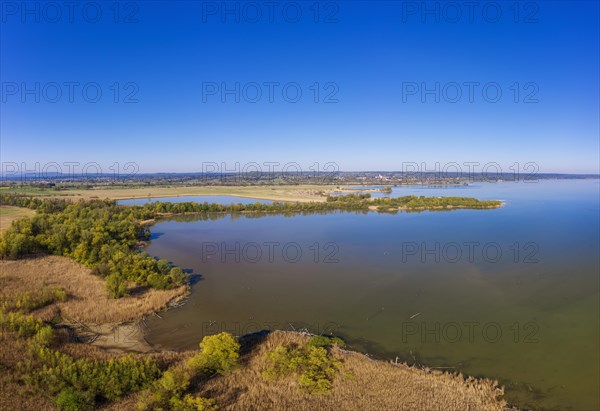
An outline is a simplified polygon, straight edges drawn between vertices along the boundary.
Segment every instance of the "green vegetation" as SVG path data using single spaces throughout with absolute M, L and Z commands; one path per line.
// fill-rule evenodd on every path
M 93 269 L 94 274 L 107 277 L 107 291 L 116 298 L 126 295 L 127 281 L 160 289 L 168 289 L 181 285 L 187 280 L 181 269 L 173 267 L 163 259 L 158 261 L 147 254 L 138 251 L 138 241 L 149 239 L 149 230 L 138 221 L 152 215 L 144 209 L 118 206 L 113 201 L 95 201 L 71 203 L 63 200 L 43 200 L 32 198 L 1 196 L 2 204 L 8 203 L 33 208 L 38 211 L 34 217 L 16 220 L 0 239 L 0 257 L 15 259 L 29 254 L 41 252 L 69 257 Z
M 240 345 L 231 334 L 223 332 L 219 334 L 205 337 L 202 341 L 200 345 L 201 352 L 193 357 L 188 362 L 187 366 L 196 373 L 207 375 L 218 374 L 222 374 L 232 369 L 238 362 Z
M 333 339 L 321 336 L 314 336 L 306 344 L 299 346 L 290 346 L 278 345 L 273 351 L 268 354 L 269 367 L 262 373 L 266 378 L 273 379 L 292 374 L 296 375 L 298 379 L 298 383 L 303 389 L 312 394 L 325 394 L 330 392 L 333 386 L 334 379 L 339 369 L 341 362 L 333 357 L 331 353 L 331 347 L 334 345 L 339 345 L 344 343 L 339 339 Z
M 138 404 L 138 410 L 213 411 L 217 409 L 214 400 L 192 396 L 189 392 L 191 382 L 209 378 L 215 374 L 224 374 L 238 363 L 240 345 L 232 335 L 226 333 L 205 337 L 200 344 L 201 351 L 182 364 L 177 364 L 163 372 L 155 360 L 131 355 L 125 355 L 113 359 L 103 360 L 88 358 L 75 358 L 59 350 L 56 346 L 53 326 L 38 319 L 27 313 L 30 308 L 22 306 L 16 311 L 9 311 L 8 304 L 4 303 L 0 309 L 0 327 L 3 332 L 13 332 L 19 338 L 26 339 L 28 343 L 27 354 L 18 367 L 22 382 L 35 392 L 52 397 L 59 410 L 70 411 L 90 410 L 102 404 L 118 400 L 124 396 L 137 391 L 148 389 Z M 17 296 L 18 302 L 26 299 L 22 296 Z
M 433 209 L 444 208 L 448 209 L 453 208 L 459 208 L 480 209 L 500 207 L 501 202 L 496 200 L 480 200 L 468 197 L 436 197 L 414 196 L 404 196 L 402 197 L 391 197 L 379 198 L 372 200 L 372 204 L 381 207 L 395 207 L 408 210 Z
M 62 302 L 67 300 L 67 293 L 63 288 L 57 287 L 47 287 L 47 286 L 38 290 L 24 293 L 19 296 L 14 303 L 14 308 L 29 312 L 47 306 L 56 302 Z
M 28 348 L 26 359 L 18 365 L 24 377 L 23 381 L 31 388 L 54 398 L 59 410 L 84 410 L 92 408 L 97 403 L 119 399 L 124 395 L 146 387 L 160 375 L 160 371 L 155 361 L 148 359 L 141 360 L 132 356 L 125 356 L 114 360 L 102 361 L 85 358 L 76 359 L 53 348 L 55 338 L 53 326 L 35 318 L 30 314 L 18 311 L 8 311 L 6 302 L 0 310 L 0 326 L 2 330 L 15 332 L 18 337 L 28 339 Z M 26 312 L 36 307 L 20 305 L 19 309 Z M 17 296 L 17 302 L 28 299 L 23 296 Z
M 201 351 L 182 365 L 165 372 L 160 380 L 153 385 L 148 396 L 138 403 L 138 411 L 150 410 L 195 411 L 211 411 L 216 409 L 214 401 L 206 398 L 193 397 L 187 393 L 191 380 L 199 378 L 208 378 L 215 374 L 223 374 L 230 370 L 238 363 L 240 345 L 231 334 L 223 333 L 204 337 L 200 345 Z
M 216 410 L 215 400 L 199 397 L 194 397 L 188 393 L 190 383 L 195 374 L 187 367 L 178 366 L 166 371 L 161 378 L 154 383 L 145 395 L 141 395 L 141 399 L 137 404 L 137 410 L 141 411 L 160 410 L 165 411 L 169 410 L 174 411 L 211 411 Z
M 30 315 L 26 315 L 20 312 L 8 312 L 4 306 L 0 310 L 0 329 L 16 332 L 19 337 L 28 338 L 34 337 L 40 341 L 45 341 L 49 344 L 51 340 L 52 327 L 46 325 L 41 321 Z
M 365 207 L 374 206 L 381 210 L 392 208 L 407 210 L 414 210 L 437 209 L 443 208 L 447 209 L 456 208 L 482 209 L 499 207 L 502 202 L 495 200 L 479 200 L 474 198 L 464 197 L 431 197 L 419 196 L 387 197 L 370 199 L 371 195 L 367 193 L 365 194 L 350 194 L 343 196 L 331 196 L 327 197 L 327 202 L 340 205 L 340 208 L 360 209 Z
M 140 359 L 129 356 L 103 361 L 85 358 L 75 359 L 68 355 L 47 347 L 40 346 L 32 349 L 32 359 L 26 364 L 28 377 L 26 383 L 56 397 L 57 403 L 62 402 L 73 403 L 74 397 L 83 404 L 81 409 L 85 409 L 94 404 L 109 401 L 114 401 L 129 393 L 145 388 L 159 377 L 160 371 L 155 361 L 148 359 Z

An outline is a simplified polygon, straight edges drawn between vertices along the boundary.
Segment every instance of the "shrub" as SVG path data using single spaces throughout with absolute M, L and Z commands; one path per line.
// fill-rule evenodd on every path
M 193 397 L 186 393 L 193 375 L 193 371 L 187 366 L 177 366 L 165 372 L 159 380 L 155 382 L 149 391 L 149 395 L 145 396 L 138 402 L 137 407 L 138 411 L 155 410 L 192 411 L 211 411 L 216 410 L 215 401 L 199 397 Z
M 169 275 L 169 279 L 172 285 L 173 284 L 183 284 L 185 283 L 187 278 L 185 274 L 181 268 L 177 267 L 174 267 L 170 270 Z
M 127 293 L 127 287 L 126 280 L 121 274 L 117 272 L 112 272 L 107 278 L 106 276 L 106 281 L 105 286 L 108 293 L 111 297 L 115 298 L 119 298 L 124 297 Z
M 240 345 L 232 335 L 225 332 L 218 334 L 204 337 L 200 345 L 201 352 L 197 354 L 189 360 L 187 364 L 190 369 L 197 373 L 208 375 L 217 373 L 222 374 L 231 369 L 236 365 L 239 357 L 239 353 Z
M 92 274 L 100 277 L 105 278 L 110 274 L 110 268 L 107 264 L 103 263 L 102 263 L 92 268 L 91 272 Z
M 44 325 L 43 322 L 30 315 L 25 315 L 18 312 L 7 312 L 3 309 L 0 309 L 0 327 L 16 332 L 21 337 L 27 338 L 35 336 L 42 331 L 43 335 L 42 340 L 48 339 L 52 334 L 52 329 L 49 325 Z
M 342 340 L 325 337 L 314 337 L 302 346 L 288 346 L 278 345 L 274 350 L 269 353 L 267 359 L 269 366 L 263 371 L 263 375 L 267 378 L 274 379 L 285 375 L 292 374 L 296 375 L 301 388 L 312 394 L 327 394 L 332 388 L 334 379 L 340 367 L 340 361 L 334 358 L 328 348 Z
M 193 397 L 188 394 L 182 398 L 176 397 L 171 398 L 169 403 L 171 411 L 216 411 L 217 407 L 214 400 L 200 397 Z
M 148 285 L 153 288 L 158 289 L 168 289 L 169 287 L 169 279 L 165 276 L 160 274 L 154 273 L 152 273 L 148 275 L 147 280 Z
M 63 353 L 47 348 L 35 348 L 33 354 L 35 359 L 41 363 L 42 367 L 33 367 L 30 362 L 26 382 L 51 395 L 56 395 L 56 401 L 60 397 L 70 405 L 74 397 L 73 392 L 77 393 L 79 399 L 84 400 L 83 404 L 94 404 L 98 401 L 114 401 L 131 392 L 137 391 L 146 387 L 158 378 L 160 372 L 155 362 L 147 359 L 139 360 L 130 356 L 104 361 L 94 360 L 85 358 L 75 359 Z
M 154 383 L 151 390 L 138 402 L 137 407 L 139 411 L 154 410 L 191 411 L 212 411 L 216 409 L 215 400 L 191 396 L 185 393 L 189 387 L 191 379 L 197 375 L 208 376 L 218 373 L 224 373 L 235 366 L 239 357 L 239 351 L 240 345 L 232 335 L 224 332 L 216 335 L 204 337 L 200 344 L 201 352 L 188 360 L 184 365 L 173 367 L 164 373 L 162 377 Z
M 63 288 L 55 287 L 44 287 L 36 292 L 25 292 L 18 296 L 15 303 L 15 308 L 28 312 L 41 308 L 56 302 L 67 301 L 67 293 Z
M 337 346 L 341 348 L 345 346 L 344 341 L 338 337 L 318 336 L 314 336 L 309 339 L 308 345 L 311 346 L 318 347 L 322 347 L 329 348 L 327 347 Z
M 75 390 L 71 388 L 64 388 L 58 395 L 55 400 L 55 402 L 59 410 L 64 411 L 82 411 L 91 409 L 94 405 L 94 401 L 88 393 L 82 393 Z
M 185 368 L 177 366 L 170 369 L 163 374 L 161 378 L 154 383 L 146 396 L 143 396 L 137 405 L 138 410 L 143 411 L 148 410 L 171 409 L 170 403 L 175 398 L 181 399 L 181 397 L 189 387 L 191 372 Z

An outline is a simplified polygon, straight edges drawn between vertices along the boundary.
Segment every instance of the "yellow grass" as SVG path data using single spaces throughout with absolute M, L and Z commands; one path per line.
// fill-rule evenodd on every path
M 301 202 L 314 201 L 325 201 L 324 197 L 319 195 L 318 191 L 331 192 L 335 190 L 337 186 L 327 185 L 291 185 L 289 186 L 218 186 L 186 187 L 158 187 L 136 188 L 113 188 L 81 189 L 58 191 L 50 189 L 42 190 L 33 190 L 24 194 L 47 197 L 55 197 L 75 199 L 89 199 L 94 198 L 107 199 L 120 199 L 162 197 L 171 197 L 197 195 L 228 195 L 247 198 L 253 198 L 277 201 L 297 201 Z M 4 188 L 5 192 L 11 192 L 11 188 Z
M 506 403 L 500 398 L 504 392 L 495 386 L 494 382 L 487 380 L 464 379 L 460 376 L 441 372 L 413 368 L 403 364 L 395 364 L 373 360 L 362 354 L 334 349 L 334 355 L 343 362 L 340 372 L 336 378 L 332 392 L 325 395 L 311 395 L 303 392 L 298 386 L 297 379 L 292 377 L 274 381 L 265 379 L 260 373 L 267 367 L 266 354 L 280 344 L 302 344 L 308 337 L 296 333 L 277 331 L 269 334 L 254 347 L 252 351 L 240 360 L 246 365 L 225 376 L 214 378 L 200 386 L 198 394 L 215 398 L 221 410 L 295 410 L 300 411 L 321 410 L 414 410 L 499 411 L 505 409 Z
M 41 289 L 44 285 L 61 287 L 65 289 L 69 295 L 67 301 L 55 304 L 64 320 L 71 321 L 77 321 L 85 323 L 119 323 L 139 319 L 143 314 L 159 310 L 167 306 L 169 301 L 187 292 L 187 287 L 183 286 L 173 290 L 132 290 L 133 295 L 118 299 L 112 299 L 106 293 L 104 280 L 91 274 L 89 269 L 65 257 L 55 256 L 41 256 L 39 257 L 13 261 L 4 260 L 0 261 L 0 299 L 7 300 L 23 292 Z
M 0 206 L 0 233 L 9 228 L 13 221 L 19 218 L 24 217 L 28 217 L 34 215 L 35 211 L 25 208 L 9 206 Z

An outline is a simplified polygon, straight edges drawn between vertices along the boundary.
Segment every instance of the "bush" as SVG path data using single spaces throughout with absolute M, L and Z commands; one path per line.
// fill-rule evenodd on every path
M 106 281 L 105 286 L 108 293 L 111 297 L 115 298 L 119 298 L 124 297 L 127 293 L 127 287 L 126 280 L 121 274 L 117 272 L 112 272 L 107 278 L 106 276 Z
M 131 392 L 137 391 L 146 387 L 158 378 L 160 372 L 155 362 L 149 359 L 139 360 L 131 356 L 126 356 L 116 359 L 102 361 L 83 358 L 75 359 L 63 353 L 44 347 L 33 348 L 33 357 L 42 366 L 33 368 L 29 362 L 30 367 L 26 381 L 33 386 L 38 388 L 51 395 L 55 395 L 65 400 L 73 397 L 73 392 L 77 393 L 81 399 L 87 399 L 93 404 L 97 401 L 114 401 Z
M 172 397 L 169 403 L 171 411 L 216 411 L 218 408 L 215 403 L 215 400 L 198 397 L 193 397 L 188 394 L 182 398 L 176 397 Z
M 110 274 L 110 268 L 107 264 L 103 263 L 102 263 L 92 268 L 91 272 L 92 274 L 100 277 L 105 278 Z
M 64 388 L 58 395 L 55 400 L 55 402 L 59 410 L 64 411 L 82 411 L 90 409 L 94 406 L 94 401 L 89 394 L 85 393 L 81 393 L 71 388 Z
M 181 268 L 177 267 L 174 267 L 170 270 L 169 275 L 169 279 L 172 284 L 183 284 L 185 283 L 187 278 L 186 275 Z
M 182 366 L 173 367 L 164 373 L 162 377 L 154 383 L 149 393 L 138 402 L 137 407 L 139 411 L 154 410 L 191 411 L 211 411 L 216 410 L 215 402 L 211 399 L 193 397 L 186 393 L 193 377 L 199 375 L 206 377 L 218 373 L 224 373 L 235 366 L 239 357 L 239 344 L 231 334 L 223 332 L 217 335 L 204 337 L 200 344 L 201 352 L 192 357 Z
M 197 398 L 185 393 L 188 389 L 190 381 L 193 376 L 193 372 L 188 366 L 177 366 L 166 371 L 160 379 L 154 383 L 152 387 L 149 391 L 149 395 L 143 396 L 136 406 L 139 411 L 154 410 L 189 411 L 211 411 L 216 410 L 215 401 L 199 397 Z
M 319 347 L 323 347 L 328 348 L 333 346 L 337 346 L 343 348 L 345 345 L 344 341 L 338 337 L 318 336 L 314 336 L 309 339 L 308 346 Z
M 272 352 L 268 353 L 268 360 L 269 366 L 262 374 L 267 378 L 272 379 L 291 374 L 295 374 L 301 388 L 312 394 L 326 394 L 332 389 L 335 376 L 337 373 L 340 365 L 340 361 L 334 358 L 328 348 L 342 340 L 325 337 L 313 337 L 309 342 L 302 346 L 293 346 L 287 347 L 279 344 Z
M 47 340 L 51 338 L 52 332 L 52 328 L 30 315 L 25 315 L 18 312 L 11 312 L 7 313 L 4 309 L 0 309 L 0 327 L 8 330 L 17 332 L 18 336 L 27 338 L 36 336 L 39 332 L 43 334 L 40 340 Z
M 18 296 L 15 303 L 15 308 L 28 312 L 41 308 L 56 302 L 62 302 L 67 300 L 67 293 L 63 288 L 55 287 L 44 287 L 36 292 L 25 292 Z
M 217 373 L 222 374 L 231 369 L 236 365 L 239 357 L 239 353 L 240 345 L 232 335 L 225 332 L 218 334 L 204 337 L 200 345 L 201 352 L 197 354 L 188 361 L 188 367 L 196 373 L 208 375 Z

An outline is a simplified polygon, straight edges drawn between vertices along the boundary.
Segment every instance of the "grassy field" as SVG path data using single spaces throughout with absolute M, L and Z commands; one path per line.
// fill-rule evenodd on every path
M 36 213 L 32 210 L 24 208 L 8 206 L 0 206 L 0 233 L 9 228 L 13 221 L 21 217 L 26 217 L 31 216 Z
M 328 185 L 291 185 L 289 186 L 234 186 L 168 187 L 118 188 L 78 189 L 57 190 L 49 188 L 34 188 L 30 187 L 18 188 L 12 188 L 6 187 L 0 188 L 0 192 L 9 193 L 14 193 L 32 196 L 69 198 L 74 199 L 89 199 L 93 198 L 124 199 L 158 197 L 171 197 L 197 195 L 228 195 L 249 198 L 253 198 L 277 201 L 298 201 L 302 202 L 313 201 L 324 201 L 325 199 L 319 192 L 327 193 L 336 190 L 336 186 Z

